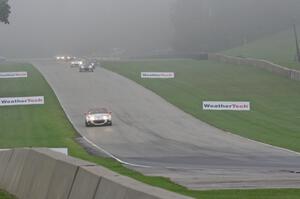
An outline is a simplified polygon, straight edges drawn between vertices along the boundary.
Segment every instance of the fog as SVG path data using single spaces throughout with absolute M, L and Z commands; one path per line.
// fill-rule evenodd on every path
M 173 17 L 175 33 L 173 40 L 173 48 L 182 51 L 219 51 L 242 45 L 251 41 L 274 34 L 278 32 L 291 29 L 293 22 L 299 26 L 300 18 L 300 0 L 185 0 L 177 0 Z
M 170 21 L 170 12 L 173 0 L 65 0 L 10 0 L 11 9 L 12 13 L 10 17 L 10 25 L 0 24 L 0 55 L 8 57 L 46 57 L 63 54 L 98 56 L 111 54 L 116 49 L 126 54 L 130 54 L 146 53 L 169 48 L 172 31 L 172 27 Z
M 0 24 L 0 55 L 8 57 L 49 57 L 61 54 L 96 56 L 106 56 L 114 53 L 133 56 L 151 55 L 170 51 L 184 53 L 207 51 L 218 51 L 234 47 L 271 34 L 289 29 L 293 22 L 300 26 L 300 0 L 294 0 L 161 0 L 37 0 L 9 0 L 13 12 L 10 17 L 10 25 Z

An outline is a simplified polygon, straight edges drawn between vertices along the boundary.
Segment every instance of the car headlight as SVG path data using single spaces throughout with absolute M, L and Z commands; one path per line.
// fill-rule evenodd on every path
M 87 116 L 86 118 L 89 122 L 91 120 L 95 120 L 95 117 L 93 116 Z
M 106 115 L 108 116 L 103 116 L 103 119 L 107 120 L 111 120 L 111 115 Z

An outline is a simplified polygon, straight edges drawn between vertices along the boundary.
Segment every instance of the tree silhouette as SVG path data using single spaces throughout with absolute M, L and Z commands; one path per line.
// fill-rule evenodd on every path
M 0 0 L 0 22 L 7 24 L 9 24 L 9 19 L 8 21 L 9 15 L 11 13 L 9 3 L 8 5 L 8 0 Z

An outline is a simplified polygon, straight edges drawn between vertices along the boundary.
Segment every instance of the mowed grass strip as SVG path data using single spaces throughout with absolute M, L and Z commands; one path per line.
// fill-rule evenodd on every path
M 0 190 L 0 199 L 15 199 L 15 197 L 8 193 L 2 190 Z
M 1 125 L 0 134 L 0 147 L 26 147 L 30 146 L 49 147 L 59 147 L 64 146 L 71 141 L 74 136 L 73 128 L 65 118 L 64 112 L 62 111 L 54 94 L 42 76 L 30 65 L 25 65 L 20 64 L 16 65 L 1 65 L 0 71 L 4 72 L 9 71 L 28 71 L 28 78 L 8 79 L 0 79 L 0 97 L 13 97 L 36 96 L 45 96 L 45 105 L 8 106 L 0 106 L 0 121 Z
M 156 93 L 179 108 L 201 120 L 226 131 L 230 132 L 255 140 L 300 152 L 300 82 L 290 80 L 277 76 L 265 71 L 248 66 L 241 66 L 229 65 L 206 61 L 186 60 L 158 60 L 154 61 L 112 62 L 105 62 L 104 67 L 127 77 L 133 80 Z M 202 111 L 202 101 L 250 101 L 251 105 L 251 111 L 240 112 L 236 111 Z M 176 72 L 176 79 L 141 79 L 140 72 Z
M 67 147 L 71 156 L 99 164 L 121 174 L 132 178 L 150 185 L 162 188 L 181 194 L 193 197 L 199 199 L 238 199 L 242 198 L 247 199 L 294 199 L 299 198 L 300 190 L 296 189 L 254 190 L 238 190 L 204 191 L 195 191 L 187 189 L 170 181 L 169 179 L 161 177 L 151 177 L 145 176 L 136 171 L 130 170 L 111 158 L 106 158 L 96 157 L 89 154 L 79 145 L 74 140 L 76 133 L 67 119 L 53 92 L 47 83 L 38 71 L 30 65 L 22 64 L 2 64 L 0 67 L 0 72 L 15 71 L 28 71 L 29 76 L 28 79 L 0 79 L 0 97 L 11 97 L 22 96 L 41 95 L 45 96 L 45 105 L 27 106 L 0 107 L 0 148 L 17 147 Z M 4 192 L 0 192 L 0 199 L 10 199 L 11 196 Z
M 265 37 L 249 43 L 243 46 L 224 51 L 223 53 L 228 55 L 246 57 L 261 59 L 265 59 L 281 65 L 287 67 L 295 69 L 300 70 L 300 64 L 296 60 L 296 46 L 295 41 L 294 34 L 292 29 L 283 31 L 276 34 Z M 299 34 L 300 33 L 300 29 L 298 29 Z

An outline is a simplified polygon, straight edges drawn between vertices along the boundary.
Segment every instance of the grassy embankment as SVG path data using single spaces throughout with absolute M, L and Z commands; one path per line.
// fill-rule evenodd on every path
M 76 133 L 67 119 L 57 100 L 53 92 L 47 83 L 36 69 L 29 65 L 19 64 L 8 64 L 6 65 L 0 65 L 0 71 L 28 71 L 29 75 L 28 79 L 0 79 L 0 97 L 21 96 L 28 96 L 41 95 L 45 96 L 45 105 L 27 106 L 22 106 L 0 107 L 0 148 L 15 147 L 68 147 L 71 155 L 86 160 L 97 163 L 119 173 L 133 178 L 151 185 L 156 186 L 196 198 L 217 199 L 240 199 L 238 198 L 252 199 L 256 198 L 273 199 L 277 198 L 296 199 L 300 194 L 300 190 L 293 189 L 271 190 L 238 190 L 216 191 L 192 191 L 171 182 L 168 179 L 159 177 L 146 177 L 137 172 L 128 169 L 110 158 L 101 158 L 90 155 L 79 146 L 74 140 Z M 179 95 L 178 99 L 182 98 Z
M 4 191 L 0 190 L 0 199 L 14 199 L 14 196 L 13 196 L 8 193 Z
M 286 148 L 300 152 L 300 82 L 290 80 L 273 75 L 268 72 L 251 67 L 243 66 L 226 65 L 209 61 L 177 60 L 173 61 L 149 61 L 117 63 L 107 63 L 104 67 L 121 74 L 133 80 L 161 96 L 171 103 L 197 118 L 221 129 L 255 140 Z M 251 111 L 247 112 L 213 111 L 202 111 L 202 101 L 211 101 L 250 101 L 251 105 Z M 176 73 L 176 78 L 171 80 L 165 80 L 141 79 L 139 73 L 143 71 L 171 71 Z
M 247 44 L 242 47 L 239 47 L 222 52 L 223 53 L 228 55 L 246 57 L 264 59 L 271 61 L 277 64 L 295 69 L 300 70 L 300 64 L 296 62 L 296 48 L 293 30 L 284 31 L 274 35 L 263 38 Z

